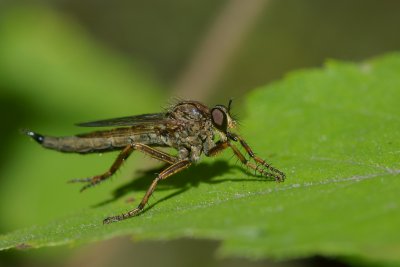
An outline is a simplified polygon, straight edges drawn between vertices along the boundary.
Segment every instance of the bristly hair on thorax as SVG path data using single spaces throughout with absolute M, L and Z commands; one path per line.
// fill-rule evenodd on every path
M 169 112 L 173 110 L 174 106 L 175 108 L 177 104 L 183 102 L 190 102 L 191 100 L 183 98 L 184 97 L 175 96 L 173 97 L 172 97 L 167 101 L 166 105 L 162 106 L 162 110 L 165 112 Z M 237 115 L 237 113 L 232 113 L 232 105 L 234 98 L 230 98 L 230 99 L 227 106 L 229 114 L 232 119 L 235 123 L 236 126 L 239 127 L 241 126 L 240 116 Z

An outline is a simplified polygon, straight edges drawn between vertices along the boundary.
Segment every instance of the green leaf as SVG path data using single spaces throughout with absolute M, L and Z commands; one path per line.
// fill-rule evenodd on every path
M 205 159 L 199 164 L 160 183 L 148 207 L 140 216 L 108 225 L 101 224 L 105 217 L 125 212 L 137 205 L 158 170 L 136 173 L 133 180 L 120 180 L 130 175 L 124 170 L 119 175 L 119 183 L 105 183 L 81 195 L 72 190 L 57 192 L 57 197 L 47 188 L 35 188 L 37 194 L 51 202 L 55 200 L 61 204 L 75 198 L 90 198 L 92 204 L 71 205 L 63 218 L 51 220 L 47 217 L 47 222 L 11 232 L 0 237 L 0 248 L 53 246 L 97 241 L 121 235 L 130 235 L 136 239 L 169 239 L 183 237 L 206 238 L 221 240 L 220 254 L 261 258 L 286 259 L 319 255 L 358 258 L 373 262 L 400 262 L 399 205 L 400 179 L 400 106 L 400 54 L 392 54 L 361 64 L 345 63 L 330 61 L 325 68 L 292 73 L 282 81 L 260 88 L 249 95 L 247 102 L 247 114 L 239 130 L 257 154 L 287 174 L 287 181 L 279 184 L 254 176 L 239 164 L 228 151 L 216 159 Z M 61 155 L 24 144 L 24 149 L 29 155 L 23 162 L 40 160 L 41 155 L 52 153 L 52 162 L 62 161 L 63 165 L 80 164 L 79 171 L 68 171 L 61 176 L 55 169 L 42 173 L 57 180 L 57 188 L 72 188 L 59 179 L 69 180 L 66 174 L 87 175 L 88 171 L 81 173 L 84 164 L 65 160 L 72 155 Z M 98 167 L 89 169 L 96 174 L 104 171 L 113 160 L 108 158 L 109 162 L 99 161 Z M 104 191 L 94 199 L 92 193 L 99 190 L 109 190 L 108 194 Z M 38 176 L 35 181 L 51 179 Z M 79 158 L 79 162 L 87 162 L 89 158 Z M 56 209 L 54 203 L 47 203 L 50 208 Z M 24 208 L 28 208 L 31 203 L 25 203 Z

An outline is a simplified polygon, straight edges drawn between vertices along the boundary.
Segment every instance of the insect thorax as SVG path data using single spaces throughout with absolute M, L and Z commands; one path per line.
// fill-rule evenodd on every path
M 168 115 L 172 120 L 174 125 L 170 126 L 175 130 L 166 132 L 167 136 L 165 136 L 169 145 L 177 149 L 179 158 L 184 159 L 188 158 L 193 161 L 197 161 L 202 153 L 207 151 L 213 143 L 214 134 L 214 130 L 210 119 L 209 108 L 197 102 L 183 102 L 176 105 L 170 110 Z

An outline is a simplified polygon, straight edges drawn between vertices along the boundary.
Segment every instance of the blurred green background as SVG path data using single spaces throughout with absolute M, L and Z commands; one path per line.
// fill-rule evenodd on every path
M 56 135 L 74 134 L 82 130 L 72 124 L 82 121 L 158 111 L 174 97 L 192 98 L 203 101 L 210 106 L 234 98 L 234 110 L 242 116 L 246 116 L 241 108 L 246 92 L 280 78 L 291 70 L 320 66 L 329 58 L 357 61 L 400 48 L 400 2 L 387 0 L 346 1 L 280 0 L 185 1 L 181 0 L 123 1 L 22 1 L 2 0 L 0 4 L 0 110 L 2 147 L 0 151 L 0 233 L 46 222 L 94 205 L 109 195 L 110 186 L 103 186 L 80 195 L 76 186 L 64 184 L 67 180 L 97 173 L 111 163 L 115 154 L 94 155 L 85 157 L 46 151 L 18 133 L 19 129 L 29 127 L 41 132 Z M 122 238 L 77 248 L 50 248 L 37 251 L 9 251 L 0 253 L 0 266 L 102 266 L 129 265 L 162 264 L 166 266 L 298 266 L 347 266 L 338 259 L 314 258 L 282 263 L 254 262 L 242 259 L 217 259 L 212 255 L 219 243 L 212 241 L 189 240 L 133 243 Z M 129 178 L 129 173 L 134 173 L 138 162 L 145 168 L 148 161 L 135 157 L 124 166 L 124 174 L 111 182 L 114 189 Z M 36 193 L 48 187 L 46 195 Z

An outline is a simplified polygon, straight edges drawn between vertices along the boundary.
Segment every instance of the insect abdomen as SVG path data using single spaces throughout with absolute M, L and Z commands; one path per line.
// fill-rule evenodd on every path
M 165 145 L 162 140 L 153 133 L 133 134 L 126 136 L 122 135 L 113 137 L 98 135 L 101 137 L 94 137 L 94 135 L 84 135 L 60 137 L 44 136 L 32 131 L 26 130 L 24 133 L 46 148 L 63 152 L 78 153 L 84 154 L 88 153 L 105 152 L 118 150 L 132 143 L 140 143 L 152 146 L 163 146 Z
M 120 148 L 129 144 L 129 139 L 118 140 L 107 138 L 84 138 L 76 136 L 58 137 L 46 136 L 30 131 L 24 132 L 33 139 L 44 147 L 47 148 L 63 152 L 88 153 L 99 152 L 103 152 L 116 150 Z

